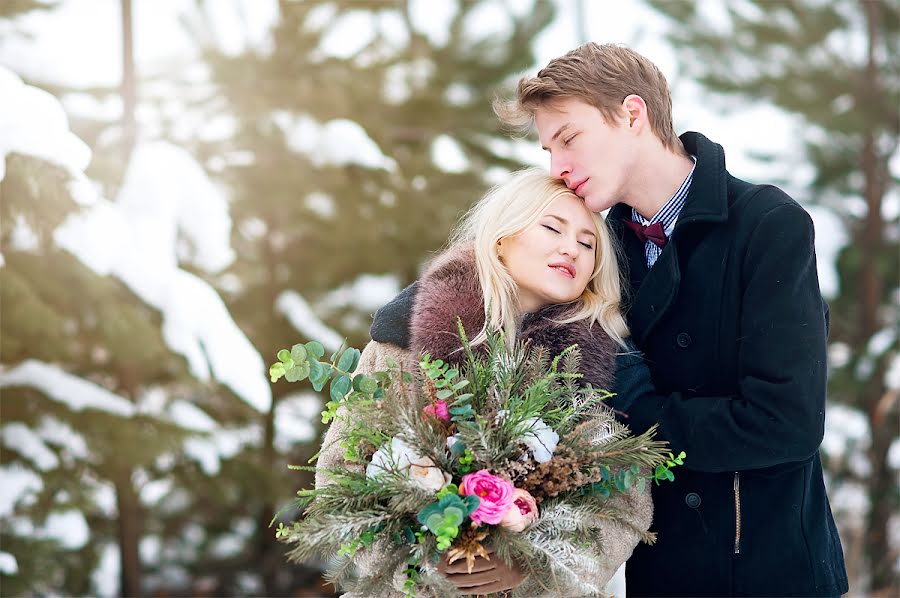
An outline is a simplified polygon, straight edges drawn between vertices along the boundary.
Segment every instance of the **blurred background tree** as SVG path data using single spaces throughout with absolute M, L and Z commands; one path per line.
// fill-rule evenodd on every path
M 381 302 L 415 278 L 425 256 L 443 246 L 452 225 L 491 182 L 521 164 L 511 156 L 505 135 L 488 107 L 503 83 L 536 62 L 529 43 L 553 17 L 551 2 L 540 0 L 525 13 L 503 9 L 504 34 L 487 36 L 474 33 L 492 2 L 466 0 L 451 12 L 445 36 L 425 33 L 413 23 L 424 18 L 406 2 L 279 3 L 280 13 L 269 51 L 223 52 L 213 42 L 215 32 L 209 30 L 211 3 L 198 2 L 185 16 L 185 27 L 204 50 L 202 66 L 209 76 L 198 86 L 195 63 L 164 80 L 134 73 L 128 34 L 123 45 L 123 86 L 73 89 L 47 81 L 40 84 L 54 94 L 85 93 L 101 102 L 121 95 L 124 109 L 118 118 L 72 118 L 71 127 L 95 151 L 88 173 L 110 197 L 120 192 L 133 145 L 142 137 L 128 132 L 135 124 L 133 94 L 165 112 L 173 90 L 156 91 L 176 80 L 181 113 L 224 123 L 230 134 L 210 141 L 195 132 L 185 138 L 179 119 L 163 120 L 158 135 L 187 147 L 228 189 L 236 259 L 227 271 L 210 274 L 183 262 L 182 267 L 215 285 L 236 323 L 262 355 L 271 356 L 276 348 L 323 335 L 363 346 L 371 314 L 378 306 L 369 295 L 373 284 L 381 285 Z M 294 488 L 311 483 L 311 478 L 287 473 L 286 464 L 306 462 L 318 444 L 278 442 L 279 420 L 288 424 L 306 402 L 286 385 L 275 385 L 272 407 L 254 422 L 252 414 L 214 396 L 193 398 L 219 426 L 259 426 L 261 439 L 222 459 L 214 476 L 191 460 L 166 472 L 175 484 L 166 494 L 181 498 L 177 508 L 165 504 L 123 518 L 136 526 L 121 544 L 121 589 L 126 596 L 151 591 L 289 595 L 301 588 L 317 586 L 318 568 L 288 567 L 268 525 L 277 507 L 289 501 Z M 337 58 L 320 50 L 324 37 L 350 19 L 371 19 L 376 33 L 370 41 Z M 41 187 L 33 197 L 22 193 L 13 167 L 3 189 L 19 203 L 51 211 L 51 191 Z M 34 587 L 44 562 L 30 559 L 11 542 L 18 560 L 21 588 Z M 46 586 L 74 593 L 90 592 L 88 576 L 58 575 Z M 249 513 L 252 520 L 230 551 L 215 548 Z M 52 352 L 30 354 L 78 374 L 79 362 Z M 154 440 L 135 445 L 152 462 L 161 456 L 149 447 L 163 445 L 161 428 L 153 422 Z M 153 377 L 140 369 L 133 376 L 135 401 Z M 71 305 L 73 287 L 61 276 L 54 296 Z M 55 347 L 48 339 L 29 338 L 20 343 L 25 356 L 32 347 Z M 176 380 L 162 380 L 157 387 L 167 398 L 179 394 Z M 141 323 L 159 338 L 159 316 L 145 315 Z M 123 31 L 130 31 L 130 1 L 122 0 Z M 99 376 L 110 390 L 117 388 L 111 373 L 102 367 Z M 15 366 L 20 358 L 4 347 L 3 366 Z M 4 399 L 4 422 L 19 421 L 19 417 Z M 42 220 L 49 234 L 67 213 L 59 212 L 57 220 Z M 138 310 L 148 307 L 126 292 L 125 302 Z M 31 267 L 30 277 L 43 281 L 48 270 Z M 158 348 L 186 373 L 182 363 L 161 344 Z M 131 416 L 123 428 L 148 425 Z M 49 254 L 39 251 L 34 261 L 46 263 Z M 8 265 L 16 254 L 4 245 Z M 298 325 L 297 309 L 310 317 Z M 127 340 L 144 343 L 135 332 Z M 5 303 L 22 306 L 25 298 Z
M 857 408 L 867 416 L 871 438 L 867 453 L 868 467 L 852 467 L 852 462 L 833 455 L 827 466 L 834 484 L 851 481 L 864 487 L 868 499 L 864 530 L 841 529 L 847 563 L 853 577 L 869 571 L 868 589 L 875 595 L 894 596 L 900 594 L 896 566 L 898 555 L 888 536 L 891 516 L 898 512 L 898 479 L 889 466 L 889 450 L 900 432 L 897 389 L 888 389 L 886 373 L 898 348 L 897 302 L 900 297 L 900 231 L 896 209 L 887 208 L 888 192 L 896 192 L 897 179 L 891 175 L 889 161 L 895 156 L 900 136 L 900 10 L 897 3 L 878 0 L 828 3 L 802 1 L 728 2 L 727 20 L 714 23 L 690 1 L 655 0 L 650 4 L 673 22 L 670 38 L 686 75 L 720 98 L 768 102 L 802 118 L 806 162 L 815 172 L 799 201 L 809 205 L 825 205 L 841 218 L 851 239 L 838 258 L 840 293 L 831 303 L 829 400 Z M 772 154 L 764 158 L 773 162 L 784 157 Z M 763 122 L 758 134 L 767 134 Z
M 271 362 L 275 349 L 310 339 L 363 346 L 373 311 L 416 277 L 423 260 L 442 246 L 459 215 L 489 186 L 534 157 L 502 131 L 490 108 L 491 99 L 539 67 L 535 42 L 562 21 L 574 23 L 567 49 L 591 37 L 598 3 L 566 0 L 437 2 L 408 0 L 258 1 L 189 0 L 180 10 L 181 27 L 199 53 L 145 73 L 131 43 L 150 30 L 152 3 L 115 0 L 123 36 L 114 45 L 122 54 L 120 82 L 75 85 L 35 78 L 25 80 L 63 100 L 73 130 L 94 152 L 85 173 L 116 206 L 146 142 L 164 140 L 188 152 L 174 163 L 198 163 L 228 206 L 230 263 L 209 269 L 194 259 L 197 240 L 181 228 L 173 241 L 181 274 L 209 284 L 254 353 Z M 67 170 L 32 156 L 9 154 L 0 188 L 0 378 L 3 418 L 0 481 L 16 481 L 15 491 L 4 489 L 0 578 L 5 593 L 319 595 L 332 591 L 319 580 L 320 563 L 289 567 L 269 525 L 275 510 L 312 479 L 286 469 L 287 463 L 305 463 L 318 448 L 319 398 L 273 384 L 271 404 L 253 405 L 215 370 L 208 380 L 165 337 L 166 312 L 115 277 L 101 275 L 53 241 L 56 229 L 71 216 L 89 213 L 76 199 Z M 680 2 L 672 0 L 616 7 L 641 14 L 642 26 L 663 18 L 679 60 L 670 77 L 678 105 L 684 79 L 698 81 L 715 110 L 762 102 L 798 116 L 813 175 L 796 199 L 838 215 L 852 238 L 838 259 L 841 291 L 832 301 L 830 413 L 851 417 L 863 412 L 871 442 L 825 455 L 831 489 L 856 488 L 868 508 L 864 527 L 852 525 L 854 513 L 836 510 L 853 583 L 851 592 L 898 593 L 890 580 L 898 554 L 888 535 L 889 516 L 897 511 L 896 465 L 890 466 L 889 449 L 897 436 L 896 387 L 884 382 L 897 353 L 898 249 L 896 186 L 887 162 L 896 154 L 898 109 L 897 6 L 887 2 Z M 77 409 L 37 383 L 9 383 L 29 360 L 40 360 L 119 398 L 118 409 Z M 160 212 L 203 204 L 192 188 L 179 193 L 183 171 L 144 163 L 178 204 L 159 196 Z M 0 27 L 25 15 L 47 14 L 71 4 L 22 0 L 0 5 Z M 251 24 L 265 4 L 275 13 L 264 41 L 251 44 Z M 236 12 L 238 28 L 220 31 L 223 6 Z M 204 359 L 215 366 L 214 346 L 203 345 Z M 710 5 L 728 17 L 709 20 Z M 214 221 L 199 207 L 192 219 Z

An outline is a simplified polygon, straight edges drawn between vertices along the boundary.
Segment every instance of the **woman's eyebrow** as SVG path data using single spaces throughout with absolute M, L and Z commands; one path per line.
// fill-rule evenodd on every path
M 553 218 L 563 224 L 568 226 L 569 222 L 567 220 L 559 216 L 552 214 L 546 214 L 547 217 Z M 580 233 L 584 233 L 592 236 L 596 238 L 595 232 L 585 228 L 586 229 L 581 229 Z

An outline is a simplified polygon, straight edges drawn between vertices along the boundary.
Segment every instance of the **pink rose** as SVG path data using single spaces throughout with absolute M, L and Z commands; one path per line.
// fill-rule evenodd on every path
M 440 420 L 448 422 L 450 421 L 450 416 L 448 407 L 446 401 L 442 400 L 436 400 L 433 404 L 425 406 L 423 409 L 423 413 L 428 416 L 434 417 Z
M 491 474 L 485 469 L 463 476 L 459 488 L 459 494 L 464 496 L 475 495 L 480 499 L 480 503 L 476 510 L 469 516 L 477 524 L 485 523 L 494 525 L 498 524 L 512 507 L 515 489 L 512 483 Z
M 538 510 L 535 499 L 526 491 L 522 489 L 515 489 L 513 495 L 513 504 L 501 521 L 500 525 L 514 532 L 521 532 L 536 521 L 538 514 Z

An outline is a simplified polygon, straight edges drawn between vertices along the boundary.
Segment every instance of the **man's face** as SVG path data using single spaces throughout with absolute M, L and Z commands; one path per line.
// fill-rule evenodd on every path
M 635 153 L 635 137 L 628 126 L 628 120 L 623 108 L 622 119 L 616 123 L 609 122 L 598 109 L 583 101 L 573 98 L 564 98 L 545 103 L 535 111 L 535 122 L 542 147 L 551 153 L 551 175 L 561 179 L 579 196 L 583 198 L 588 208 L 598 213 L 627 198 L 629 179 Z

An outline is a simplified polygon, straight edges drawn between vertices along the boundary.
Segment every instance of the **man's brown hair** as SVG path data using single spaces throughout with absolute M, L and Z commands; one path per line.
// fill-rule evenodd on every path
M 672 121 L 672 99 L 667 82 L 663 74 L 649 59 L 626 47 L 614 44 L 598 44 L 590 42 L 554 59 L 534 77 L 525 77 L 519 81 L 515 99 L 506 101 L 499 99 L 494 102 L 494 110 L 504 123 L 523 129 L 529 128 L 533 122 L 535 110 L 546 102 L 561 98 L 575 98 L 594 106 L 612 123 L 621 114 L 623 101 L 629 95 L 638 95 L 643 99 L 647 107 L 651 129 L 669 151 L 683 152 L 683 146 L 675 133 Z

